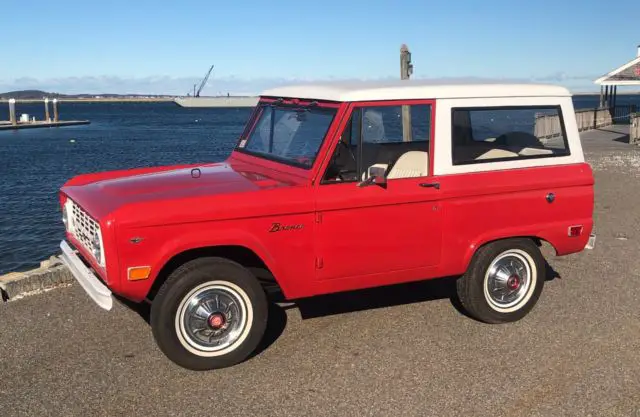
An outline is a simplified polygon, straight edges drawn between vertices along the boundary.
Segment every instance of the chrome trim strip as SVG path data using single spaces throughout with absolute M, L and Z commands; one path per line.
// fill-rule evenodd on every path
M 99 306 L 106 310 L 111 310 L 113 303 L 111 291 L 98 279 L 94 273 L 90 271 L 66 241 L 62 240 L 60 244 L 62 251 L 61 261 L 67 265 L 75 279 L 77 280 L 86 292 L 94 301 Z

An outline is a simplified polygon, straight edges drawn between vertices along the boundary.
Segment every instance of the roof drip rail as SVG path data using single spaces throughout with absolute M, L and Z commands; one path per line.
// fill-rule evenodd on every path
M 270 107 L 275 107 L 281 105 L 284 101 L 284 99 L 283 98 L 279 98 L 274 101 L 270 103 L 269 104 Z

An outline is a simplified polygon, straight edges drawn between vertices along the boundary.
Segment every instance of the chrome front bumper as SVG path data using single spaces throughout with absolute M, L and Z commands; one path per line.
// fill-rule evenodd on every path
M 61 259 L 67 266 L 76 280 L 77 280 L 89 296 L 102 308 L 106 310 L 111 310 L 113 304 L 112 293 L 82 261 L 65 240 L 62 240 L 60 244 L 62 251 Z

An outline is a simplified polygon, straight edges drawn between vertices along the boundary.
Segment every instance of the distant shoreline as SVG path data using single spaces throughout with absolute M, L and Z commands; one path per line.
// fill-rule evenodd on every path
M 174 102 L 175 100 L 180 98 L 187 99 L 194 98 L 189 96 L 176 96 L 174 97 L 49 97 L 50 102 L 55 98 L 59 102 Z M 45 100 L 42 98 L 16 98 L 16 103 L 41 103 Z M 198 98 L 205 99 L 219 98 L 222 99 L 232 99 L 252 97 L 255 96 L 201 96 Z M 0 98 L 0 103 L 8 103 L 9 99 L 7 98 Z
M 56 98 L 58 102 L 173 102 L 175 98 L 174 97 L 162 98 L 134 98 L 115 97 L 111 98 Z M 42 103 L 45 99 L 40 98 L 38 99 L 16 99 L 16 103 Z M 0 103 L 8 103 L 9 99 L 1 98 Z M 49 98 L 50 103 L 54 98 Z

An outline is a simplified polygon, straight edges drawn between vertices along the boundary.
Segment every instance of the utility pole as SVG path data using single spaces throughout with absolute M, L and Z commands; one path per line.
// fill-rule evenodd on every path
M 402 44 L 400 51 L 400 58 L 401 80 L 408 80 L 413 72 L 413 65 L 411 62 L 411 54 L 406 44 Z M 404 105 L 402 108 L 403 139 L 404 142 L 408 142 L 412 141 L 411 119 L 410 106 Z

